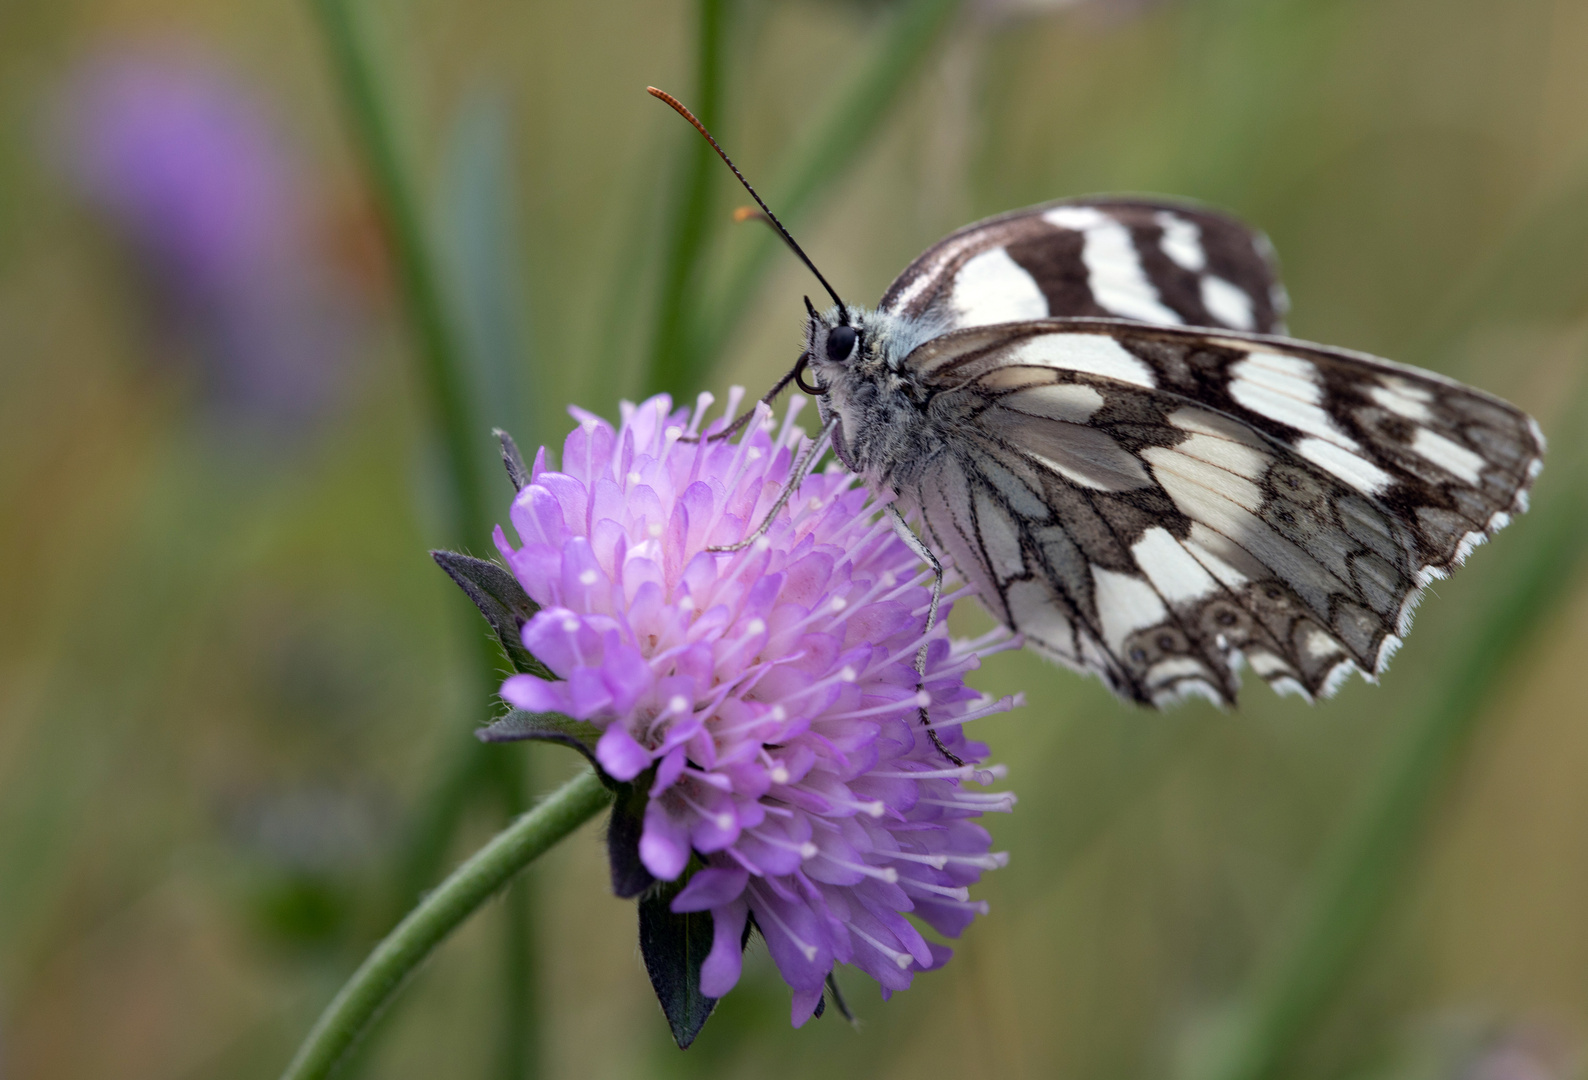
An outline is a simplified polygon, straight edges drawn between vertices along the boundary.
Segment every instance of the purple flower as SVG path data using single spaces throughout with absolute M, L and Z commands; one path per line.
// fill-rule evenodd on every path
M 962 681 L 983 655 L 1015 643 L 1002 629 L 975 642 L 951 642 L 943 624 L 924 634 L 930 579 L 857 479 L 836 469 L 809 477 L 763 538 L 737 553 L 707 551 L 748 537 L 769 511 L 805 438 L 793 425 L 801 400 L 796 400 L 778 429 L 764 405 L 739 441 L 681 441 L 697 431 L 712 397 L 702 394 L 697 410 L 671 412 L 667 396 L 624 407 L 621 429 L 576 409 L 559 472 L 548 469 L 543 448 L 510 516 L 523 545 L 514 549 L 499 528 L 496 542 L 516 577 L 542 609 L 522 630 L 525 644 L 561 681 L 516 674 L 503 684 L 502 697 L 529 712 L 561 712 L 602 729 L 595 755 L 608 774 L 625 782 L 652 773 L 638 856 L 656 878 L 677 881 L 695 853 L 705 862 L 671 903 L 675 912 L 710 910 L 716 938 L 701 975 L 701 992 L 718 998 L 737 983 L 745 919 L 753 916 L 783 977 L 794 990 L 792 1022 L 798 1027 L 812 1014 L 834 963 L 852 963 L 877 978 L 885 995 L 908 986 L 915 972 L 942 966 L 952 951 L 923 937 L 908 915 L 953 938 L 987 905 L 967 896 L 982 871 L 1005 864 L 977 817 L 1012 808 L 1014 795 L 967 790 L 1003 774 L 979 767 L 988 750 L 964 737 L 961 724 L 1017 704 L 981 696 Z M 948 748 L 969 764 L 958 768 L 933 747 L 917 716 L 923 703 Z M 929 642 L 925 689 L 918 692 L 914 661 L 922 641 Z
M 297 161 L 259 101 L 221 68 L 190 50 L 159 46 L 98 54 L 83 64 L 66 87 L 56 118 L 60 164 L 74 187 L 118 228 L 145 275 L 165 330 L 195 347 L 203 363 L 211 403 L 230 417 L 243 417 L 277 427 L 307 418 L 327 402 L 350 316 L 348 291 L 338 287 L 310 237 L 312 212 L 303 194 Z

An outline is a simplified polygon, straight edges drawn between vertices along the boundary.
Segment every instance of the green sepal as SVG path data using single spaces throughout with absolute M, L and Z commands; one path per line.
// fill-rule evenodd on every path
M 594 753 L 596 743 L 600 736 L 600 730 L 588 722 L 575 720 L 558 713 L 531 713 L 521 709 L 513 709 L 507 715 L 476 731 L 476 736 L 483 742 L 505 742 L 531 740 L 556 742 L 578 750 L 601 772 Z M 602 772 L 603 783 L 610 788 L 615 784 Z
M 698 1035 L 716 1005 L 717 999 L 705 996 L 700 990 L 701 967 L 712 946 L 714 929 L 713 917 L 709 911 L 679 914 L 671 911 L 670 903 L 684 886 L 686 878 L 682 875 L 678 881 L 665 883 L 642 897 L 638 903 L 639 943 L 647 971 L 676 1043 L 682 1049 L 687 1049 Z
M 623 783 L 609 780 L 608 785 L 615 794 L 606 837 L 613 894 L 621 898 L 639 897 L 657 881 L 640 859 L 638 848 L 644 825 L 644 816 L 655 771 L 654 766 L 631 782 Z
M 550 680 L 556 677 L 525 648 L 522 639 L 522 627 L 540 609 L 509 572 L 495 563 L 455 552 L 437 550 L 431 552 L 432 557 L 479 609 L 494 631 L 515 671 Z

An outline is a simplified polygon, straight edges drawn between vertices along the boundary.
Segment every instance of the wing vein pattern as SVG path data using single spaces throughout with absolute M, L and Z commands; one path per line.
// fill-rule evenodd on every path
M 1234 219 L 1199 206 L 1151 198 L 1093 198 L 1044 204 L 968 225 L 927 250 L 889 287 L 866 333 L 874 350 L 855 365 L 832 368 L 822 415 L 838 417 L 841 457 L 911 507 L 927 540 L 971 583 L 991 611 L 1041 652 L 1073 668 L 1097 674 L 1122 697 L 1157 706 L 1192 694 L 1233 703 L 1244 666 L 1280 690 L 1313 698 L 1331 693 L 1353 670 L 1373 680 L 1403 639 L 1420 594 L 1524 508 L 1545 447 L 1536 423 L 1506 402 L 1431 373 L 1284 337 L 1287 299 L 1267 237 Z
M 931 541 L 972 581 L 993 612 L 1042 652 L 1072 667 L 1097 673 L 1122 696 L 1159 706 L 1189 694 L 1232 703 L 1243 664 L 1283 692 L 1327 696 L 1353 670 L 1374 679 L 1403 638 L 1420 592 L 1526 507 L 1527 491 L 1542 464 L 1543 440 L 1532 420 L 1504 402 L 1436 376 L 1364 356 L 1274 337 L 1096 319 L 1044 319 L 951 331 L 912 351 L 905 367 L 925 388 L 934 453 L 896 469 L 889 482 L 914 506 Z

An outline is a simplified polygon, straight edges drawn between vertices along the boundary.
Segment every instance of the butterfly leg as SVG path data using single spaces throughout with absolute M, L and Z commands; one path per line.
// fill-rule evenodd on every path
M 736 552 L 749 547 L 769 530 L 774 520 L 813 469 L 824 451 L 837 422 L 836 416 L 823 430 L 820 436 L 806 448 L 805 452 L 796 462 L 788 480 L 783 487 L 775 503 L 754 531 L 741 541 L 732 544 L 708 546 L 705 550 L 712 552 Z
M 934 578 L 925 631 L 929 635 L 936 623 L 944 580 L 944 571 L 939 560 L 909 526 L 895 504 L 890 503 L 888 507 L 894 530 L 915 555 L 931 567 Z M 922 705 L 919 709 L 919 717 L 936 749 L 957 766 L 963 766 L 965 762 L 946 747 L 930 721 L 927 708 Z M 928 643 L 923 643 L 917 653 L 915 665 L 918 693 L 924 688 Z

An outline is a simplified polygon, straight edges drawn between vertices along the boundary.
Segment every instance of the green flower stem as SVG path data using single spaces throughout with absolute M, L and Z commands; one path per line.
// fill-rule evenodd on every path
M 584 770 L 496 836 L 423 899 L 373 951 L 321 1015 L 281 1080 L 316 1080 L 327 1076 L 372 1020 L 436 946 L 463 923 L 520 870 L 607 806 L 611 796 L 592 770 Z
M 1482 628 L 1443 666 L 1451 678 L 1435 693 L 1431 705 L 1412 720 L 1384 760 L 1339 842 L 1324 860 L 1298 919 L 1260 974 L 1220 1056 L 1196 1074 L 1226 1080 L 1268 1080 L 1285 1075 L 1292 1055 L 1331 1003 L 1394 896 L 1444 779 L 1459 759 L 1461 750 L 1516 657 L 1535 639 L 1532 632 L 1560 602 L 1573 595 L 1569 585 L 1588 545 L 1588 492 L 1580 445 L 1573 461 L 1553 461 L 1557 482 L 1546 486 L 1534 515 L 1521 523 L 1530 544 L 1507 549 L 1517 569 L 1477 623 Z M 1583 416 L 1578 407 L 1567 416 Z

